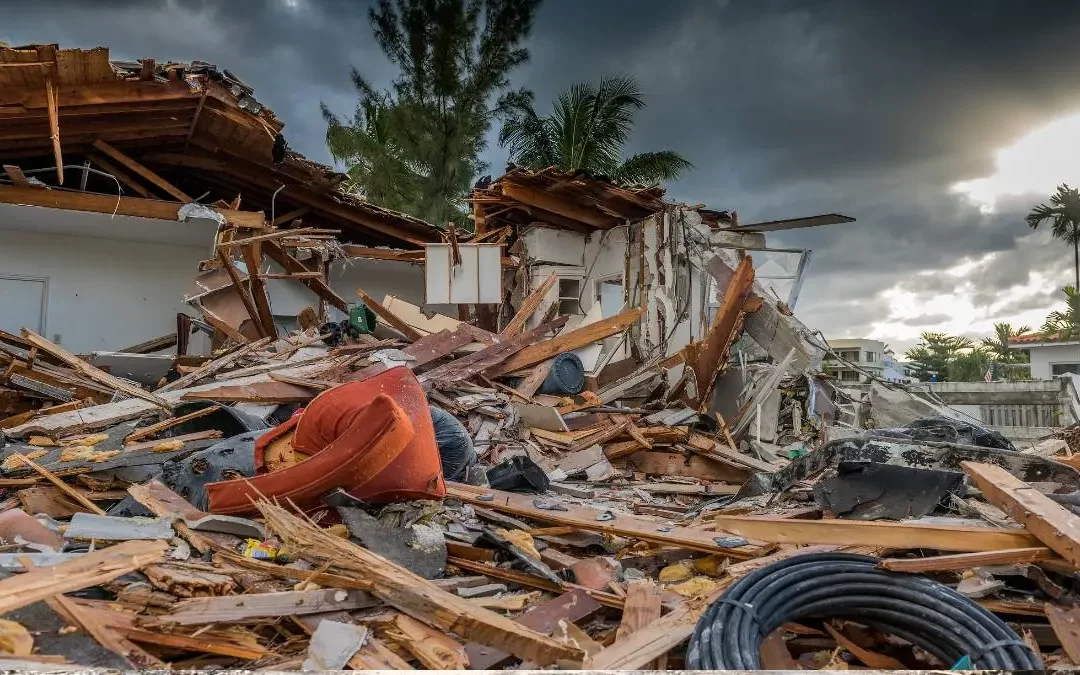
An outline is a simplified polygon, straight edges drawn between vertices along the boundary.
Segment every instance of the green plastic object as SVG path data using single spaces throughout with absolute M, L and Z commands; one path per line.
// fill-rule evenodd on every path
M 364 302 L 359 302 L 350 306 L 349 315 L 349 324 L 350 332 L 354 331 L 359 334 L 371 334 L 376 326 L 377 320 L 376 316 L 372 310 L 366 306 Z

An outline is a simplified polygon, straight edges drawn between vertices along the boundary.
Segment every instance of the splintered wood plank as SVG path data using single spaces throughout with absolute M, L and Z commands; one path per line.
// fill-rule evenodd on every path
M 208 406 L 199 410 L 177 417 L 170 418 L 160 422 L 144 427 L 135 430 L 124 439 L 125 444 L 131 444 L 155 435 L 174 426 L 214 413 L 221 409 L 219 406 Z
M 40 350 L 74 369 L 84 376 L 111 389 L 132 397 L 140 398 L 164 409 L 171 410 L 171 404 L 163 399 L 134 385 L 130 384 L 103 371 L 34 332 L 24 327 L 21 332 L 24 340 Z
M 469 666 L 465 647 L 449 636 L 429 626 L 406 615 L 397 613 L 391 623 L 383 629 L 383 637 L 398 645 L 410 653 L 426 668 L 432 670 L 464 670 Z
M 159 175 L 129 156 L 102 140 L 98 139 L 92 144 L 96 149 L 104 153 L 130 170 L 136 173 L 178 201 L 183 202 L 189 202 L 193 201 L 187 194 L 177 188 Z
M 553 359 L 548 359 L 534 366 L 516 387 L 516 391 L 521 395 L 527 398 L 531 398 L 542 385 L 545 380 L 548 376 L 553 363 Z
M 588 666 L 592 670 L 635 670 L 645 668 L 656 659 L 661 657 L 691 636 L 697 621 L 712 602 L 719 598 L 733 579 L 721 579 L 717 588 L 708 596 L 692 605 L 682 605 L 656 620 L 652 624 L 636 631 L 624 640 L 616 642 L 591 658 Z
M 59 126 L 58 107 L 58 95 L 57 86 L 53 74 L 56 67 L 49 67 L 44 74 L 44 81 L 46 92 L 47 110 L 48 120 L 57 176 L 58 185 L 64 185 L 64 173 Z
M 177 532 L 201 554 L 208 552 L 212 547 L 210 540 L 205 536 L 191 529 L 182 519 L 188 517 L 198 518 L 207 515 L 193 506 L 158 480 L 153 480 L 145 485 L 133 485 L 128 488 L 128 492 L 134 500 L 146 508 L 157 517 L 169 518 Z
M 701 342 L 689 345 L 685 349 L 688 364 L 692 365 L 696 380 L 695 397 L 687 397 L 686 404 L 693 408 L 706 407 L 712 402 L 712 392 L 718 375 L 725 369 L 730 347 L 737 335 L 744 312 L 745 302 L 751 291 L 754 278 L 754 270 L 750 256 L 746 256 L 740 262 L 724 293 L 722 301 L 708 332 Z
M 187 393 L 180 397 L 184 400 L 206 400 L 222 402 L 279 403 L 305 403 L 314 398 L 314 393 L 307 388 L 278 381 L 269 381 L 242 385 L 227 385 L 211 389 Z
M 156 196 L 153 192 L 146 188 L 128 173 L 108 160 L 104 157 L 96 154 L 89 155 L 89 160 L 100 168 L 114 177 L 121 183 L 142 197 L 150 199 L 154 199 Z
M 477 607 L 465 599 L 449 593 L 407 569 L 326 531 L 305 518 L 295 516 L 281 507 L 264 500 L 256 504 L 270 529 L 288 546 L 316 564 L 327 564 L 373 582 L 371 593 L 396 609 L 443 631 L 455 634 L 465 639 L 505 650 L 521 659 L 549 665 L 565 662 L 580 664 L 585 656 L 581 649 L 562 644 L 548 636 L 538 633 L 488 609 Z
M 155 391 L 157 393 L 182 389 L 195 384 L 200 380 L 216 373 L 242 358 L 243 358 L 266 346 L 270 343 L 269 337 L 250 343 L 210 361 L 187 375 L 183 376 L 172 382 L 166 384 Z
M 601 609 L 601 605 L 581 590 L 574 590 L 546 602 L 531 611 L 525 613 L 515 619 L 518 623 L 546 636 L 552 634 L 561 619 L 572 623 L 586 618 Z M 511 658 L 510 654 L 495 648 L 473 643 L 465 646 L 470 670 L 489 670 L 497 668 Z
M 419 378 L 421 382 L 430 382 L 432 386 L 437 388 L 446 387 L 471 377 L 502 362 L 527 345 L 551 331 L 558 330 L 568 321 L 569 317 L 559 317 L 553 321 L 542 325 L 530 331 L 512 336 L 472 354 L 435 368 L 423 374 Z
M 548 497 L 539 498 L 490 489 L 483 489 L 468 485 L 447 482 L 447 495 L 474 505 L 505 513 L 563 525 L 574 526 L 585 531 L 604 532 L 711 553 L 723 553 L 731 557 L 742 559 L 757 556 L 761 551 L 752 545 L 733 548 L 722 547 L 715 541 L 716 533 L 694 528 L 665 525 L 629 514 L 600 511 L 592 508 L 563 505 Z M 557 510 L 535 506 L 538 502 L 545 506 L 560 506 L 567 510 Z M 484 495 L 492 495 L 491 501 L 477 499 Z
M 722 481 L 740 484 L 749 477 L 750 472 L 745 469 L 714 461 L 707 457 L 696 455 L 685 456 L 679 453 L 648 451 L 634 451 L 625 458 L 627 466 L 639 472 L 654 475 L 695 478 L 712 481 Z M 612 453 L 607 451 L 613 446 L 604 449 L 608 457 L 612 460 Z
M 257 242 L 240 247 L 248 270 L 248 289 L 256 305 L 259 317 L 264 330 L 263 334 L 273 339 L 277 338 L 277 330 L 263 277 L 259 273 L 261 262 L 261 244 Z
M 520 586 L 529 587 L 556 593 L 561 593 L 573 590 L 580 590 L 599 603 L 608 607 L 620 610 L 624 607 L 624 601 L 621 597 L 606 591 L 602 591 L 566 582 L 559 584 L 543 577 L 512 569 L 497 567 L 492 564 L 450 556 L 447 562 L 461 569 L 482 574 L 493 579 L 511 582 Z M 541 559 L 547 552 L 555 550 L 550 547 L 541 552 Z M 570 564 L 578 560 L 574 559 Z
M 962 468 L 974 481 L 989 502 L 1003 510 L 1041 541 L 1075 566 L 1080 566 L 1080 518 L 1034 488 L 998 466 L 966 461 L 961 463 Z
M 407 367 L 414 369 L 447 355 L 465 345 L 475 341 L 474 335 L 463 326 L 452 332 L 446 330 L 424 336 L 401 350 L 406 354 L 412 356 L 415 360 L 407 362 Z M 344 381 L 353 381 L 365 379 L 387 370 L 385 364 L 377 363 L 343 377 Z
M 882 560 L 878 566 L 884 569 L 900 572 L 918 573 L 961 570 L 990 565 L 1005 565 L 1040 562 L 1057 559 L 1057 555 L 1048 547 L 1032 547 L 1006 550 L 945 555 L 920 558 L 892 558 Z
M 135 668 L 164 668 L 166 664 L 123 637 L 117 634 L 100 613 L 92 611 L 76 603 L 74 599 L 61 594 L 56 594 L 44 600 L 54 612 L 71 622 L 88 634 L 102 646 L 123 658 Z M 20 561 L 27 571 L 38 569 L 28 556 L 21 556 Z
M 717 530 L 773 543 L 796 544 L 820 544 L 865 545 L 904 549 L 924 548 L 951 551 L 993 551 L 1038 546 L 1038 539 L 1024 530 L 984 527 L 900 523 L 879 521 L 823 520 L 809 521 L 767 517 L 721 516 L 714 518 Z
M 416 340 L 423 336 L 422 333 L 411 326 L 365 292 L 363 289 L 357 289 L 357 294 L 364 303 L 369 308 L 380 318 L 403 335 L 410 340 Z
M 106 512 L 84 496 L 83 494 L 70 486 L 51 472 L 25 456 L 17 452 L 10 455 L 36 472 L 54 485 L 66 495 L 75 501 L 90 512 L 100 515 L 106 515 Z
M 11 576 L 0 581 L 0 615 L 55 595 L 69 592 L 105 583 L 157 561 L 168 548 L 168 543 L 160 541 L 131 541 L 95 551 L 50 567 L 38 568 L 21 575 Z
M 266 338 L 268 335 L 255 303 L 245 287 L 231 259 L 222 248 L 217 248 L 217 255 L 228 275 L 234 288 L 258 333 L 260 338 Z
M 508 337 L 515 335 L 521 331 L 538 308 L 543 299 L 554 286 L 558 278 L 553 272 L 524 300 L 520 308 L 505 328 L 501 331 L 501 335 Z
M 626 596 L 621 622 L 616 633 L 616 642 L 625 641 L 632 634 L 650 625 L 661 617 L 661 592 L 659 588 L 653 581 L 646 579 L 631 582 L 627 587 Z
M 164 633 L 160 631 L 149 631 L 132 628 L 117 629 L 130 640 L 144 644 L 178 648 L 182 650 L 221 655 L 250 660 L 257 660 L 271 653 L 260 647 L 256 648 L 207 638 L 203 636 L 196 637 L 179 634 Z
M 24 187 L 31 187 L 32 185 L 24 174 L 19 166 L 5 164 L 3 167 L 5 173 L 15 186 Z
M 495 377 L 532 366 L 556 356 L 561 353 L 583 347 L 625 330 L 638 321 L 642 313 L 642 309 L 634 309 L 582 327 L 560 336 L 532 345 L 520 351 L 501 365 L 489 371 L 489 376 Z
M 165 623 L 183 625 L 236 622 L 259 617 L 278 617 L 290 614 L 296 615 L 345 610 L 352 610 L 376 606 L 382 603 L 363 591 L 334 589 L 321 589 L 308 591 L 288 591 L 272 593 L 259 593 L 233 596 L 194 598 L 177 603 L 168 614 L 161 615 L 156 618 Z
M 577 441 L 566 450 L 566 454 L 570 454 L 582 451 L 594 445 L 602 444 L 615 438 L 625 433 L 629 427 L 631 423 L 627 421 L 620 424 L 614 425 L 584 437 Z
M 892 671 L 899 670 L 907 670 L 906 665 L 895 658 L 862 648 L 856 644 L 828 621 L 824 623 L 824 627 L 838 644 L 852 654 L 868 667 L 878 670 Z
M 1045 607 L 1045 612 L 1053 629 L 1066 653 L 1074 665 L 1080 664 L 1080 609 L 1066 609 L 1047 603 Z

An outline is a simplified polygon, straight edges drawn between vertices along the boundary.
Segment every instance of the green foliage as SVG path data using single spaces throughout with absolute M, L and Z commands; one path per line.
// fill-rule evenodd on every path
M 1074 249 L 1075 279 L 1074 288 L 1080 288 L 1080 191 L 1063 182 L 1050 198 L 1049 203 L 1036 205 L 1026 217 L 1026 222 L 1033 230 L 1046 221 L 1051 225 L 1051 232 L 1054 237 L 1073 245 Z
M 358 93 L 358 103 L 352 119 L 339 119 L 324 103 L 321 110 L 328 125 L 327 143 L 333 157 L 348 164 L 349 188 L 383 206 L 404 211 L 440 226 L 450 221 L 465 222 L 461 199 L 469 192 L 475 176 L 487 168 L 479 159 L 494 115 L 494 98 L 509 86 L 509 72 L 529 59 L 528 51 L 519 45 L 530 32 L 539 0 L 394 0 L 382 0 L 368 13 L 376 40 L 387 58 L 400 70 L 389 91 L 377 91 L 355 68 L 351 75 Z
M 1015 338 L 1030 332 L 1031 328 L 1025 325 L 1015 329 L 1007 322 L 999 322 L 994 325 L 995 333 L 993 337 L 981 339 L 981 345 L 993 358 L 996 363 L 1028 363 L 1028 353 L 1024 350 L 1009 348 L 1009 338 Z
M 671 150 L 641 153 L 622 160 L 622 152 L 633 126 L 634 115 L 645 106 L 641 90 L 633 78 L 618 76 L 603 77 L 598 84 L 583 82 L 575 84 L 558 96 L 549 115 L 541 117 L 536 111 L 532 92 L 520 91 L 504 97 L 499 109 L 503 122 L 498 143 L 508 149 L 515 163 L 534 169 L 556 166 L 565 170 L 583 170 L 624 183 L 656 184 L 674 179 L 692 167 L 691 163 Z
M 929 381 L 935 374 L 938 381 L 951 380 L 949 366 L 962 352 L 973 349 L 972 341 L 967 338 L 959 336 L 950 336 L 944 333 L 936 332 L 923 332 L 920 336 L 920 340 L 915 347 L 907 351 L 906 356 L 912 363 L 912 375 L 920 381 Z
M 973 346 L 969 349 L 955 354 L 949 361 L 947 365 L 947 375 L 945 380 L 959 382 L 983 380 L 987 370 L 994 360 L 990 353 L 982 347 Z
M 1066 306 L 1064 311 L 1055 310 L 1048 315 L 1042 329 L 1049 337 L 1066 340 L 1073 340 L 1080 339 L 1080 292 L 1075 288 L 1070 286 L 1062 289 L 1065 296 Z

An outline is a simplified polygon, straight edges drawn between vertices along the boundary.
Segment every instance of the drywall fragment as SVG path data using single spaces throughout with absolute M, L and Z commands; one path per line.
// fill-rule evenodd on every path
M 306 671 L 331 671 L 342 670 L 348 662 L 364 645 L 369 635 L 366 626 L 324 620 L 319 623 L 311 637 L 308 650 L 308 656 L 302 664 L 302 669 Z
M 147 519 L 149 518 L 104 516 L 90 513 L 79 512 L 73 515 L 64 535 L 67 539 L 99 539 L 109 541 L 120 541 L 150 539 L 171 539 L 175 534 L 167 519 L 163 518 Z

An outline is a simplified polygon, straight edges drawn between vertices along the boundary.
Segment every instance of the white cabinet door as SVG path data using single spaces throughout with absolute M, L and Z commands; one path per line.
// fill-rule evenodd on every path
M 0 329 L 17 335 L 23 326 L 44 335 L 45 327 L 46 280 L 38 279 L 0 276 Z

